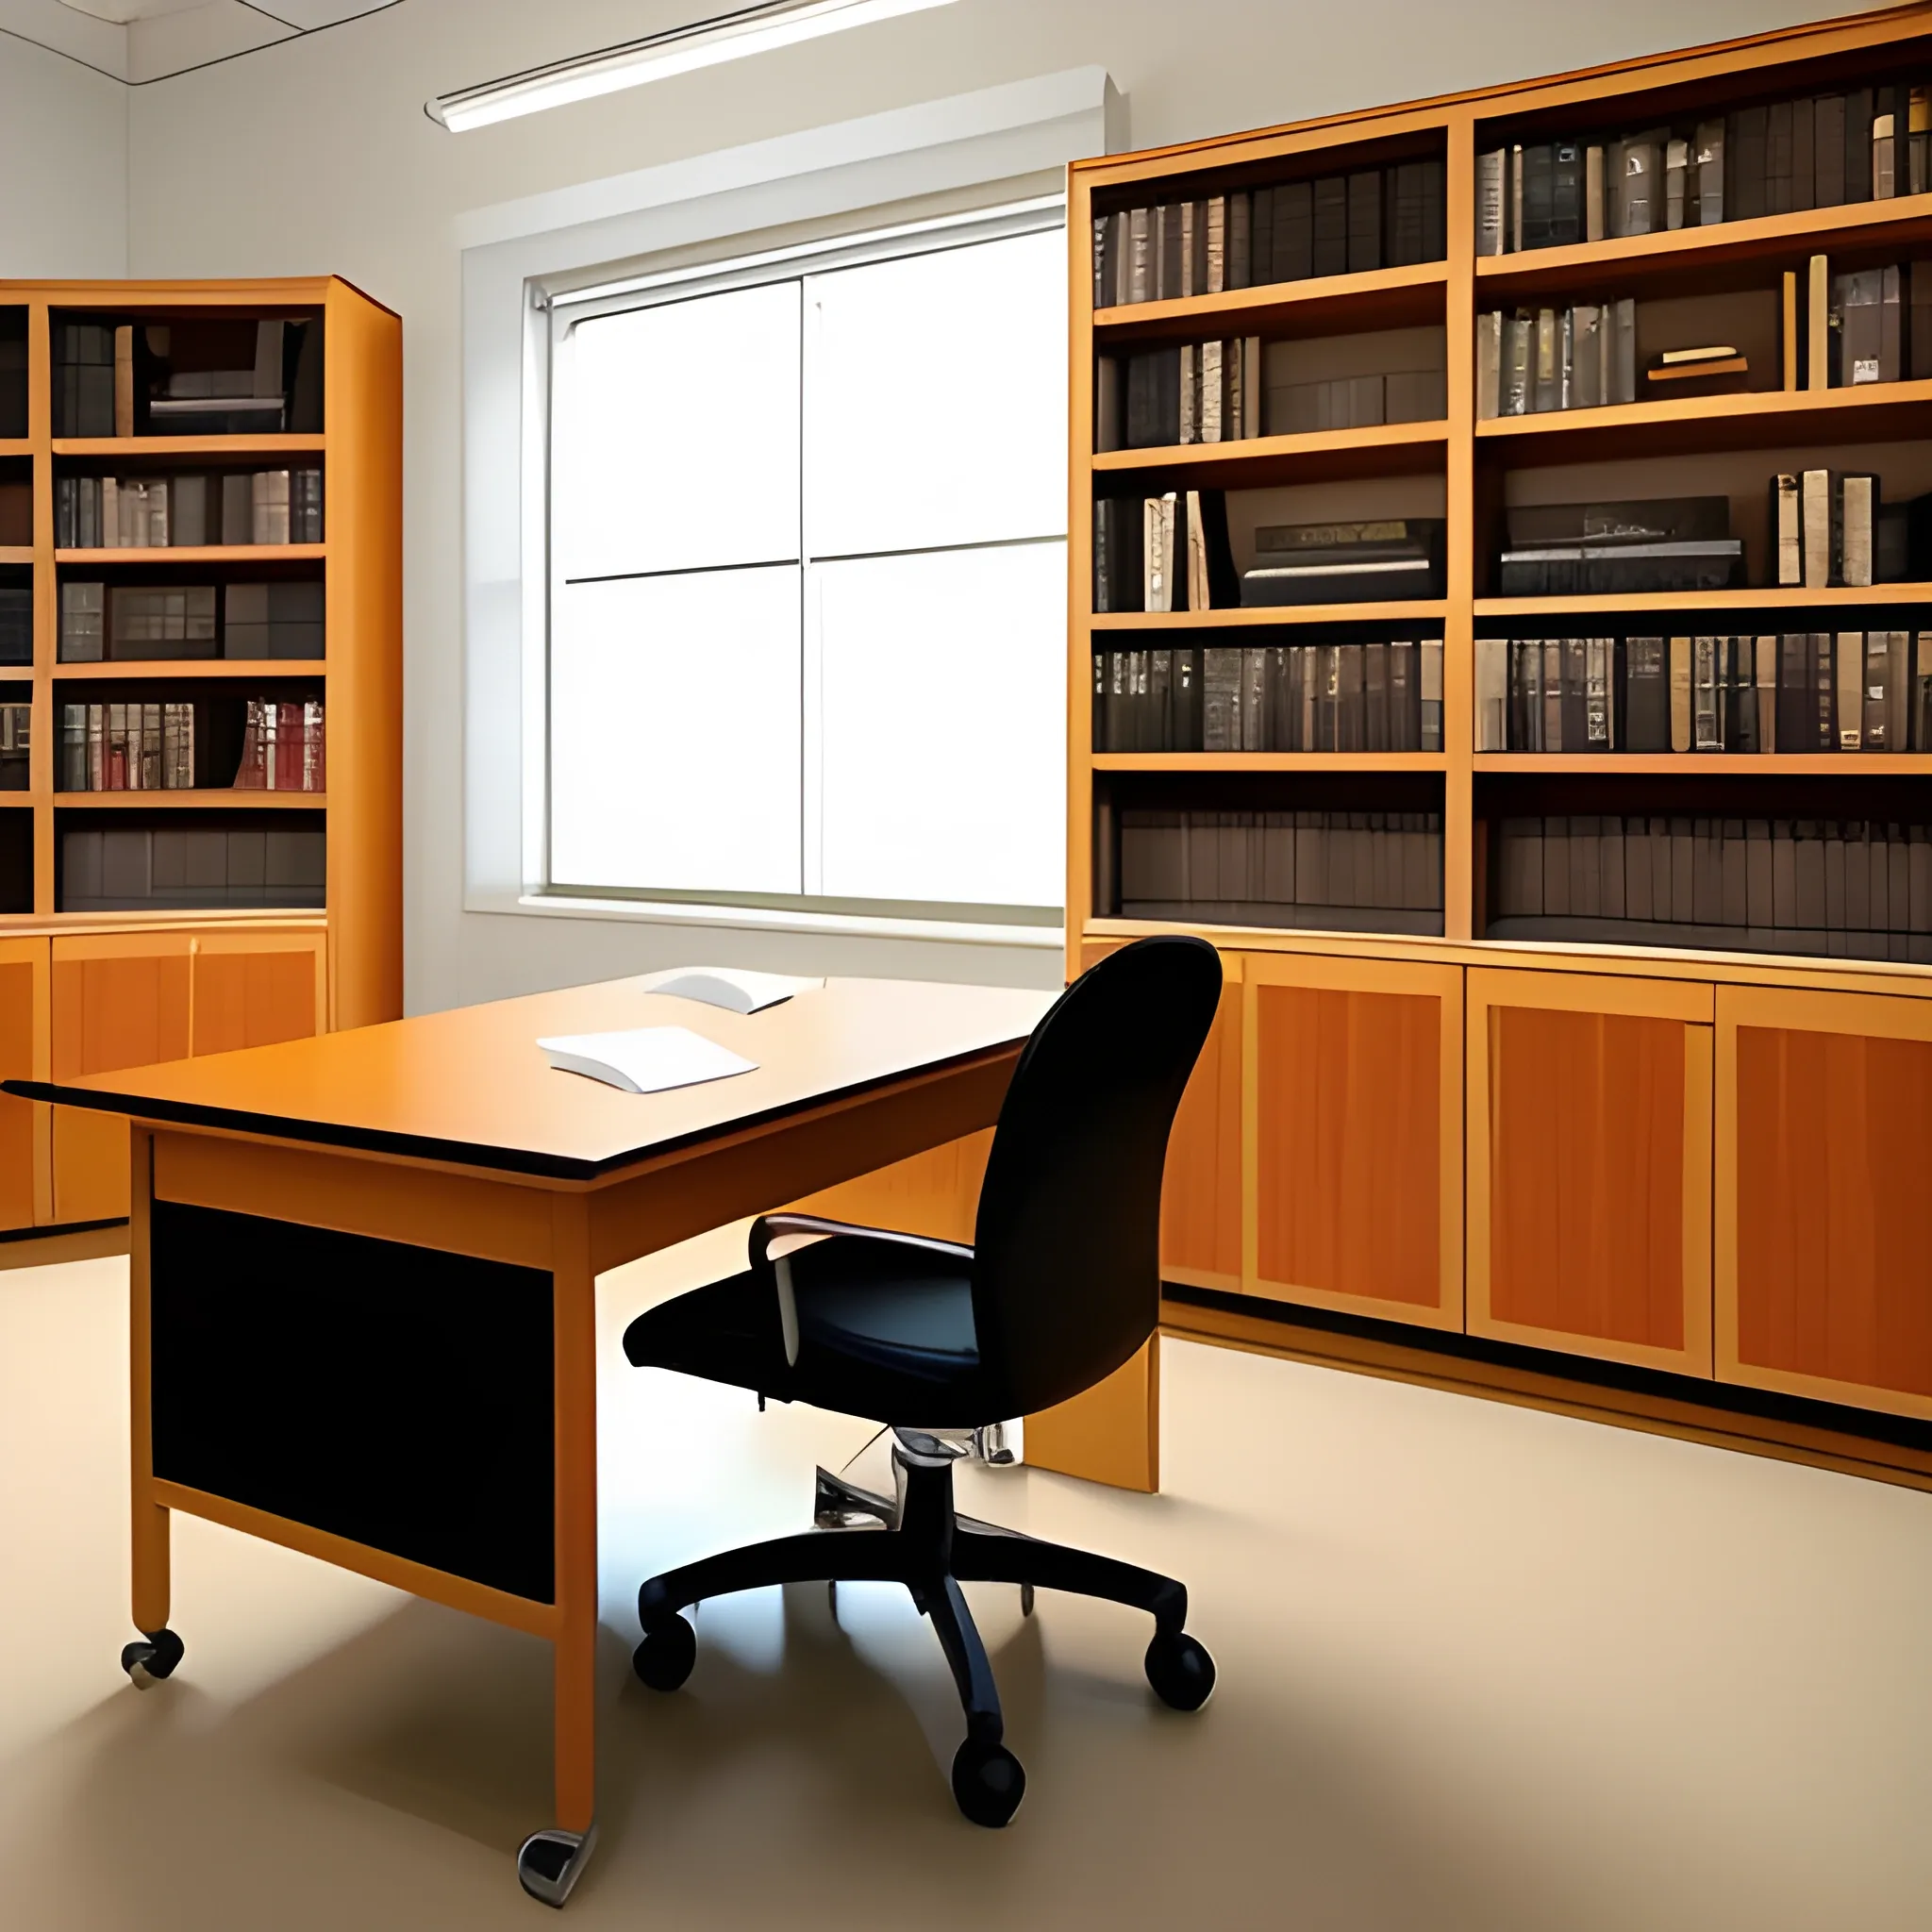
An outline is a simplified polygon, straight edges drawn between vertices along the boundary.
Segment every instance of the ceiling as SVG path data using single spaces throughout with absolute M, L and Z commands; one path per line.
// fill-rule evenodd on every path
M 0 30 L 34 42 L 133 86 L 280 42 L 399 4 L 398 0 L 0 0 Z

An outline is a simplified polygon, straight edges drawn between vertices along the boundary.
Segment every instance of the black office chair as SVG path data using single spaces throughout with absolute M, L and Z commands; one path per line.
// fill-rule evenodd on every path
M 1003 1744 L 1003 1719 L 986 1652 L 958 1587 L 962 1580 L 1017 1583 L 1028 1612 L 1036 1585 L 1116 1601 L 1152 1613 L 1157 1629 L 1143 1660 L 1151 1687 L 1173 1708 L 1198 1709 L 1215 1683 L 1209 1653 L 1183 1630 L 1188 1598 L 1181 1583 L 1142 1569 L 1010 1532 L 956 1514 L 951 1466 L 965 1446 L 928 1432 L 970 1430 L 1049 1407 L 1086 1391 L 1131 1359 L 1158 1323 L 1159 1202 L 1167 1137 L 1185 1085 L 1215 1014 L 1223 976 L 1215 949 L 1191 936 L 1145 938 L 1103 958 L 1055 1003 L 1023 1050 L 1001 1111 L 981 1193 L 973 1247 L 786 1213 L 762 1217 L 750 1231 L 750 1269 L 646 1311 L 625 1331 L 628 1359 L 875 1420 L 893 1428 L 894 1497 L 888 1499 L 818 1472 L 814 1531 L 732 1551 L 647 1580 L 639 1592 L 642 1633 L 633 1665 L 645 1685 L 669 1692 L 684 1683 L 695 1661 L 695 1633 L 679 1610 L 704 1599 L 791 1581 L 891 1580 L 904 1585 L 935 1628 L 958 1685 L 969 1729 L 951 1769 L 959 1809 L 981 1825 L 1005 1825 L 1024 1795 L 1024 1770 Z

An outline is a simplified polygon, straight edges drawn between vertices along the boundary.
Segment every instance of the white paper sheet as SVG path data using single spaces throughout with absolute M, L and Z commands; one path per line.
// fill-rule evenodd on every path
M 552 1068 L 596 1079 L 625 1091 L 647 1094 L 755 1071 L 758 1064 L 682 1026 L 661 1026 L 539 1040 L 536 1044 L 548 1055 Z

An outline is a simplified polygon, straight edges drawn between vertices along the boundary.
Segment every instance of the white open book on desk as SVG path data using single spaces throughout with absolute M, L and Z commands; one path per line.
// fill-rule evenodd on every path
M 682 1026 L 660 1026 L 538 1040 L 555 1070 L 581 1074 L 632 1093 L 649 1093 L 706 1082 L 755 1070 L 758 1064 Z
M 805 978 L 724 967 L 675 968 L 644 977 L 639 983 L 644 991 L 698 1001 L 743 1015 L 754 1013 L 825 984 L 822 977 Z

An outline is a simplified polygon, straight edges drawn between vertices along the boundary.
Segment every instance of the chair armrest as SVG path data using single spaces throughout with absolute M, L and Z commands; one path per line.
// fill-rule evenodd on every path
M 818 1240 L 840 1236 L 853 1236 L 945 1254 L 970 1262 L 974 1253 L 971 1246 L 901 1232 L 840 1222 L 805 1214 L 782 1212 L 758 1218 L 751 1227 L 748 1245 L 750 1262 L 754 1268 L 769 1264 Z
M 783 1343 L 788 1366 L 796 1366 L 800 1343 L 797 1306 L 789 1265 L 790 1255 L 818 1241 L 839 1236 L 852 1236 L 949 1255 L 970 1264 L 974 1255 L 972 1247 L 890 1230 L 883 1230 L 802 1214 L 781 1212 L 758 1218 L 750 1231 L 748 1249 L 753 1269 L 771 1268 L 778 1298 Z

